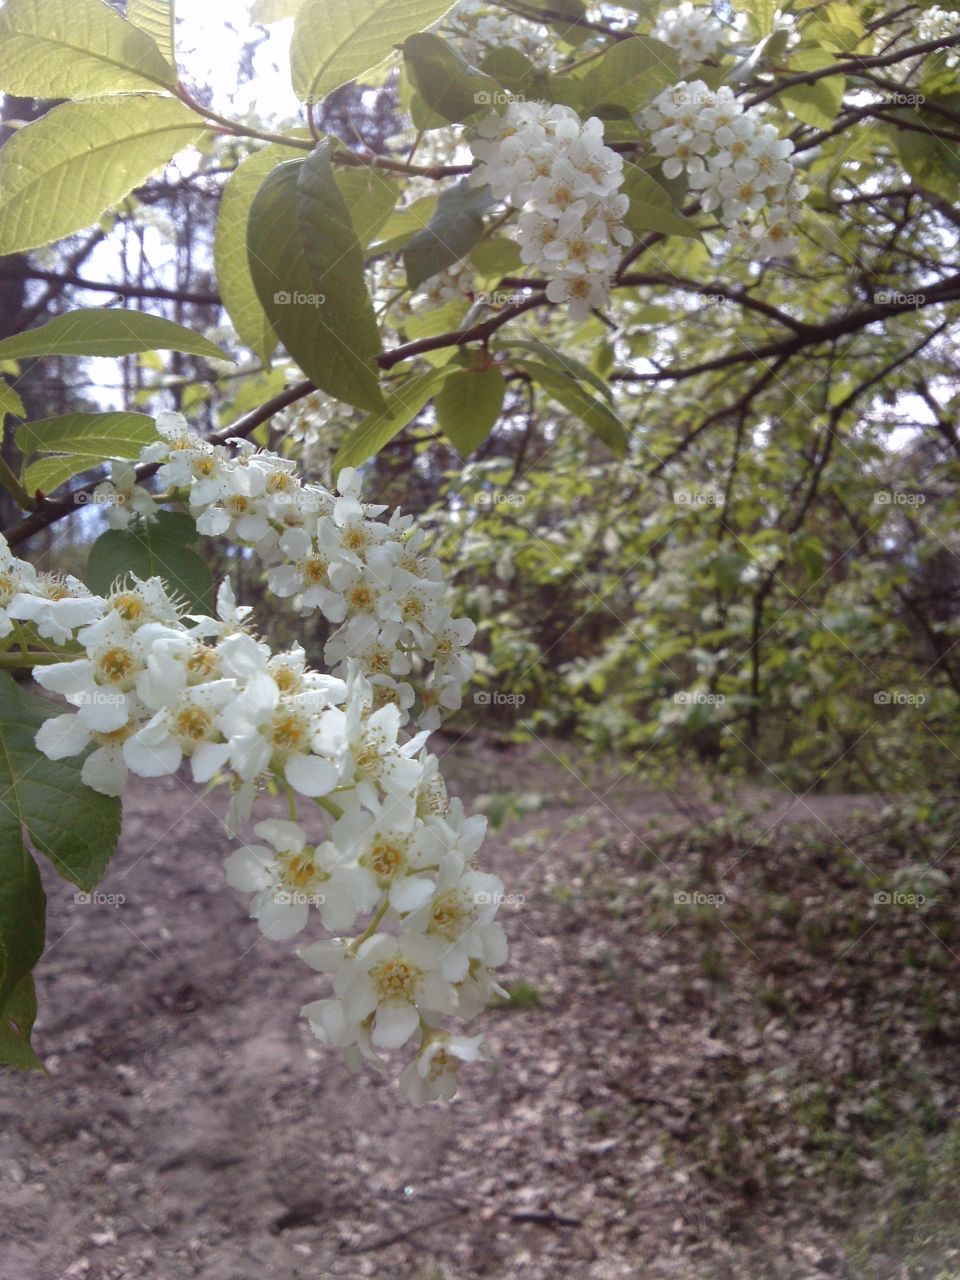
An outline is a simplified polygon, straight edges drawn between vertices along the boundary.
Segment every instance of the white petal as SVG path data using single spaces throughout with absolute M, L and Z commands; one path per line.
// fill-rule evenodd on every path
M 387 1049 L 399 1048 L 413 1035 L 419 1024 L 419 1016 L 415 1008 L 409 1004 L 389 1004 L 379 1008 L 375 1017 L 371 1039 L 374 1045 Z
M 123 751 L 124 760 L 128 768 L 137 775 L 148 778 L 165 776 L 176 772 L 182 760 L 182 749 L 178 741 L 171 737 L 154 745 L 145 741 L 138 733 L 124 744 Z
M 286 940 L 301 932 L 307 924 L 309 909 L 305 902 L 288 903 L 269 900 L 258 913 L 258 926 L 263 934 L 273 940 Z
M 336 787 L 339 777 L 339 771 L 333 763 L 315 756 L 293 755 L 286 760 L 284 771 L 286 779 L 297 792 L 310 797 L 321 796 L 330 792 Z
M 90 743 L 90 731 L 82 724 L 77 715 L 69 713 L 52 717 L 44 722 L 36 734 L 35 742 L 38 749 L 51 760 L 58 760 L 80 754 Z
M 274 856 L 273 851 L 262 845 L 242 846 L 236 850 L 225 860 L 224 867 L 227 882 L 233 888 L 246 892 L 258 892 L 270 886 L 273 880 L 272 871 Z
M 81 773 L 81 779 L 84 784 L 103 794 L 117 796 L 122 794 L 127 775 L 127 771 L 120 750 L 101 748 L 92 753 L 84 763 Z
M 425 877 L 399 877 L 390 888 L 390 904 L 396 910 L 405 914 L 416 910 L 430 900 L 434 893 L 435 886 L 431 880 Z

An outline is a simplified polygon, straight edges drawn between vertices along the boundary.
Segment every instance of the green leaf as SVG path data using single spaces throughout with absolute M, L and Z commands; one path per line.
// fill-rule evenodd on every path
M 0 1008 L 0 1065 L 12 1066 L 21 1069 L 44 1070 L 44 1065 L 30 1045 L 30 1036 L 36 1016 L 36 997 L 32 974 L 28 973 L 16 987 L 5 1007 Z
M 132 96 L 105 101 L 65 103 L 50 110 L 38 120 L 18 130 L 0 150 L 0 256 L 48 244 L 87 227 L 178 152 L 200 138 L 206 126 L 180 101 L 151 96 Z
M 395 392 L 388 395 L 386 411 L 367 417 L 349 434 L 341 446 L 334 461 L 334 470 L 358 466 L 376 453 L 416 417 L 439 385 L 450 371 L 449 366 L 439 369 L 433 369 L 413 377 Z
M 22 480 L 29 493 L 39 490 L 48 493 L 73 476 L 103 463 L 105 459 L 137 460 L 143 447 L 156 439 L 155 421 L 147 415 L 125 412 L 103 413 L 75 413 L 23 424 L 16 431 L 17 446 L 26 457 L 36 453 L 51 453 L 65 456 L 44 459 L 27 466 Z
M 579 419 L 621 460 L 626 455 L 626 437 L 623 425 L 607 404 L 584 388 L 574 377 L 551 366 L 531 361 L 515 361 L 515 366 L 527 372 L 531 377 L 555 402 Z
M 42 458 L 25 469 L 23 477 L 24 486 L 29 494 L 34 496 L 39 494 L 48 495 L 74 477 L 103 466 L 104 459 L 102 455 L 95 454 L 91 455 L 77 453 L 68 455 L 54 455 Z
M 308 160 L 288 161 L 272 171 L 257 194 L 250 212 L 248 253 L 252 277 L 260 302 L 280 339 L 308 377 L 331 396 L 364 409 L 379 411 L 384 405 L 374 362 L 382 347 L 364 275 L 363 258 L 348 210 L 337 186 L 329 156 L 329 144 L 322 143 Z
M 22 401 L 19 395 L 11 385 L 0 377 L 0 429 L 6 415 L 11 414 L 18 417 L 24 417 L 26 412 Z
M 208 567 L 192 548 L 198 537 L 193 521 L 185 514 L 161 511 L 156 519 L 146 522 L 141 521 L 127 530 L 109 530 L 98 538 L 90 550 L 86 576 L 87 585 L 97 594 L 107 594 L 116 580 L 132 572 L 142 579 L 160 575 L 173 593 L 186 599 L 192 612 L 212 613 L 213 578 Z
M 269 363 L 279 339 L 257 295 L 248 259 L 248 221 L 253 202 L 267 175 L 290 156 L 290 148 L 278 144 L 268 146 L 244 159 L 237 167 L 224 188 L 215 236 L 214 257 L 216 276 L 221 298 L 239 337 L 265 364 Z
M 377 66 L 408 36 L 430 26 L 452 7 L 450 0 L 306 0 L 297 14 L 291 48 L 291 67 L 294 90 L 302 102 L 317 102 L 335 89 Z
M 426 226 L 411 237 L 404 250 L 403 255 L 409 288 L 415 289 L 426 280 L 467 255 L 480 238 L 484 229 L 483 212 L 493 202 L 489 187 L 473 188 L 465 177 L 454 186 L 444 191 L 439 198 L 435 212 Z
M 464 370 L 452 373 L 445 380 L 435 399 L 435 408 L 439 427 L 464 458 L 473 453 L 488 436 L 495 425 L 502 411 L 506 388 L 504 376 L 499 369 L 490 367 L 484 370 Z
M 426 104 L 446 121 L 461 122 L 489 108 L 504 98 L 500 85 L 494 79 L 472 67 L 455 48 L 432 32 L 420 32 L 407 38 L 403 46 L 403 56 L 412 81 Z
M 267 25 L 295 17 L 305 0 L 256 0 L 251 11 L 251 22 Z
M 820 129 L 830 128 L 839 111 L 846 85 L 845 77 L 838 75 L 824 77 L 809 84 L 798 85 L 781 92 L 777 97 L 782 107 L 804 123 Z M 791 69 L 802 71 L 819 70 L 834 63 L 837 59 L 834 55 L 822 49 L 803 49 L 793 55 L 790 62 Z
M 20 984 L 36 964 L 43 952 L 45 929 L 45 897 L 36 863 L 24 847 L 21 834 L 21 821 L 12 789 L 13 763 L 0 758 L 0 786 L 4 795 L 0 808 L 0 1008 L 4 1008 Z M 4 742 L 10 731 L 16 732 L 16 727 L 3 724 L 0 728 L 0 742 Z M 0 700 L 11 678 L 3 672 Z M 33 757 L 39 755 L 34 746 Z
M 539 357 L 543 362 L 572 377 L 588 383 L 608 401 L 612 400 L 612 394 L 608 383 L 577 358 L 557 350 L 538 340 L 512 337 L 504 337 L 493 341 L 490 345 L 492 350 L 507 350 L 515 348 L 531 352 Z
M 62 714 L 64 709 L 44 698 L 24 692 L 7 673 L 0 673 L 0 824 L 7 823 L 12 839 L 0 841 L 4 848 L 20 838 L 20 826 L 25 827 L 36 850 L 48 857 L 61 876 L 86 892 L 98 883 L 115 851 L 120 835 L 121 807 L 119 799 L 102 795 L 81 782 L 82 757 L 54 762 L 38 752 L 34 740 L 39 727 L 52 716 Z M 35 910 L 24 919 L 24 927 L 42 946 L 42 927 Z M 35 871 L 25 867 L 22 858 L 14 857 L 23 884 L 32 884 Z
M 0 359 L 13 358 L 18 359 L 56 354 L 60 355 L 109 357 L 154 350 L 170 350 L 217 359 L 228 359 L 224 352 L 205 337 L 162 317 L 137 311 L 107 308 L 92 308 L 72 311 L 58 316 L 46 324 L 0 341 Z
M 582 84 L 582 102 L 584 111 L 590 111 L 601 105 L 621 107 L 632 113 L 650 101 L 665 88 L 681 80 L 678 57 L 668 45 L 649 36 L 636 36 L 611 45 L 592 65 Z
M 677 211 L 669 194 L 658 182 L 642 169 L 628 164 L 626 168 L 621 192 L 629 197 L 630 205 L 624 219 L 625 225 L 638 237 L 649 231 L 700 239 L 701 234 L 695 223 Z
M 420 198 L 407 205 L 394 209 L 378 233 L 378 238 L 371 246 L 371 251 L 377 254 L 394 252 L 407 244 L 415 233 L 428 225 L 436 210 L 438 199 L 436 195 L 427 195 Z
M 339 170 L 336 174 L 337 185 L 349 211 L 356 237 L 361 247 L 366 248 L 382 230 L 395 206 L 400 192 L 400 187 L 396 180 L 371 167 Z
M 176 66 L 175 49 L 175 0 L 127 0 L 125 16 L 127 20 L 152 38 L 163 56 L 172 66 Z
M 123 19 L 104 0 L 7 0 L 0 12 L 0 88 L 8 93 L 41 98 L 69 98 L 173 87 L 177 74 L 148 34 Z

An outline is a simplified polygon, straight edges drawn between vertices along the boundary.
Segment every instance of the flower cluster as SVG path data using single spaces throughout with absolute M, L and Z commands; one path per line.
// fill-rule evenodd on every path
M 801 182 L 791 157 L 794 147 L 790 139 L 782 138 L 773 126 L 762 122 L 756 111 L 745 109 L 728 87 L 710 90 L 703 81 L 682 82 L 662 92 L 642 114 L 643 123 L 651 132 L 655 150 L 663 159 L 663 174 L 673 179 L 685 172 L 691 189 L 697 192 L 704 212 L 716 211 L 735 241 L 749 248 L 759 257 L 784 256 L 795 250 L 796 238 L 791 234 L 807 189 Z
M 481 0 L 461 0 L 444 20 L 445 32 L 456 39 L 465 58 L 471 62 L 480 62 L 487 53 L 506 45 L 518 49 L 531 59 L 535 59 L 545 43 L 546 33 L 544 28 L 515 15 L 496 12 Z
M 916 41 L 920 43 L 935 40 L 945 40 L 957 37 L 960 33 L 960 15 L 935 6 L 923 11 L 916 21 Z M 956 46 L 945 50 L 945 65 L 952 68 L 960 67 L 960 50 Z
M 436 729 L 446 713 L 460 708 L 463 684 L 472 676 L 473 664 L 464 647 L 473 639 L 475 624 L 451 613 L 439 562 L 423 552 L 424 534 L 397 511 L 386 521 L 378 519 L 386 509 L 361 501 L 359 473 L 349 468 L 340 474 L 338 494 L 300 479 L 294 462 L 238 439 L 230 447 L 210 444 L 192 431 L 181 414 L 165 413 L 157 419 L 158 441 L 142 450 L 141 462 L 159 464 L 158 477 L 162 485 L 184 496 L 201 535 L 225 536 L 251 549 L 268 569 L 268 584 L 273 594 L 294 600 L 304 616 L 318 610 L 335 627 L 323 655 L 337 676 L 343 676 L 350 658 L 368 678 L 377 704 L 396 703 L 405 721 L 414 710 L 421 728 Z
M 623 158 L 603 144 L 603 124 L 597 117 L 582 121 L 570 107 L 532 102 L 511 102 L 502 114 L 492 111 L 479 126 L 479 137 L 470 144 L 479 162 L 469 178 L 474 186 L 489 184 L 495 197 L 521 210 L 518 226 L 522 260 L 550 277 L 546 293 L 551 302 L 568 304 L 573 319 L 583 320 L 594 307 L 604 306 L 622 250 L 633 238 L 622 222 L 630 203 L 619 191 L 623 178 Z
M 486 819 L 466 816 L 461 802 L 449 796 L 436 757 L 426 751 L 427 730 L 405 736 L 404 713 L 352 656 L 343 627 L 334 637 L 339 676 L 311 671 L 301 646 L 277 654 L 253 633 L 227 582 L 219 588 L 216 617 L 185 615 L 159 578 L 120 581 L 107 596 L 92 595 L 79 581 L 43 575 L 15 557 L 0 537 L 0 634 L 70 646 L 62 661 L 35 667 L 37 683 L 64 698 L 72 710 L 47 718 L 35 737 L 38 750 L 54 761 L 86 754 L 80 775 L 87 785 L 107 795 L 122 795 L 129 773 L 150 778 L 172 775 L 187 761 L 195 783 L 226 782 L 232 790 L 227 827 L 234 833 L 250 818 L 257 794 L 273 783 L 289 798 L 288 819 L 266 818 L 253 827 L 257 842 L 240 847 L 226 860 L 227 881 L 251 896 L 250 910 L 265 936 L 287 940 L 302 932 L 314 911 L 333 938 L 308 945 L 299 953 L 313 969 L 332 975 L 334 995 L 303 1010 L 320 1041 L 343 1050 L 352 1067 L 365 1060 L 385 1067 L 381 1054 L 414 1043 L 419 1051 L 401 1074 L 401 1089 L 416 1103 L 453 1094 L 460 1064 L 480 1057 L 480 1037 L 456 1035 L 443 1024 L 448 1017 L 470 1020 L 501 992 L 491 973 L 507 957 L 504 933 L 495 920 L 503 882 L 476 867 Z M 372 509 L 361 504 L 356 474 L 344 473 L 327 516 L 345 546 L 347 528 L 364 532 L 367 560 L 337 562 L 357 570 L 323 589 L 346 597 L 355 584 L 386 571 L 377 556 L 397 530 L 396 516 L 378 541 L 370 534 Z M 291 474 L 280 458 L 241 454 L 245 484 L 205 490 L 204 513 L 236 493 L 276 496 L 268 477 Z M 192 436 L 181 449 L 163 445 L 164 467 L 194 472 L 198 458 L 215 463 L 200 482 L 221 480 L 231 470 L 217 453 L 197 451 Z M 286 533 L 304 528 L 302 518 L 285 523 L 268 510 L 229 511 L 230 522 L 255 521 L 239 535 L 258 543 L 278 519 Z M 443 580 L 389 563 L 390 574 L 405 573 L 398 600 L 422 583 L 426 610 L 442 607 Z M 406 633 L 402 649 L 436 649 L 436 638 L 421 629 L 418 622 L 391 617 L 391 639 Z M 309 822 L 296 814 L 305 799 L 317 804 Z M 167 477 L 193 492 L 185 472 Z M 292 560 L 277 567 L 298 572 Z
M 666 10 L 659 16 L 653 33 L 655 37 L 670 46 L 678 55 L 681 73 L 685 74 L 714 56 L 718 51 L 723 41 L 723 28 L 709 9 L 695 7 L 689 3 L 682 3 L 678 8 Z

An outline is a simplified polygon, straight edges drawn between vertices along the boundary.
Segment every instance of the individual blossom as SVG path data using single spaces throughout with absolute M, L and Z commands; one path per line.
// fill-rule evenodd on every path
M 417 1107 L 431 1101 L 452 1099 L 457 1091 L 459 1069 L 464 1064 L 481 1060 L 482 1036 L 459 1036 L 444 1032 L 433 1032 L 426 1038 L 416 1057 L 401 1073 L 399 1081 L 401 1092 Z

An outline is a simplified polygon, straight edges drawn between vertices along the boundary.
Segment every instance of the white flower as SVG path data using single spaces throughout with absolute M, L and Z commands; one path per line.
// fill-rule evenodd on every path
M 456 1011 L 458 1000 L 454 987 L 437 973 L 439 954 L 437 946 L 425 937 L 405 935 L 399 938 L 377 932 L 359 946 L 354 957 L 344 961 L 335 977 L 335 992 L 341 1001 L 347 1025 L 357 1026 L 372 1017 L 370 1036 L 373 1047 L 393 1050 L 406 1043 L 418 1028 L 421 1014 L 446 1015 Z
M 222 718 L 223 729 L 230 742 L 230 761 L 240 778 L 250 781 L 271 768 L 281 774 L 297 793 L 308 796 L 326 795 L 336 787 L 339 777 L 338 766 L 329 758 L 323 758 L 314 752 L 313 745 L 319 726 L 319 715 L 326 702 L 325 694 L 314 691 L 282 696 L 275 680 L 266 673 L 254 676 L 224 712 Z
M 454 983 L 462 981 L 468 976 L 471 960 L 478 960 L 490 967 L 496 967 L 506 960 L 507 946 L 503 928 L 493 920 L 503 894 L 503 883 L 498 877 L 470 869 L 458 854 L 452 853 L 444 857 L 441 863 L 434 896 L 404 921 L 404 927 L 413 933 L 422 933 L 436 941 L 440 949 L 438 967 L 442 976 Z
M 416 1107 L 435 1100 L 451 1100 L 457 1092 L 457 1074 L 463 1062 L 474 1062 L 481 1059 L 482 1036 L 468 1037 L 441 1032 L 432 1033 L 420 1050 L 416 1058 L 403 1069 L 399 1081 L 401 1091 Z
M 349 872 L 342 871 L 336 852 L 328 845 L 313 846 L 308 844 L 306 834 L 299 824 L 286 820 L 270 819 L 256 825 L 253 831 L 270 845 L 246 845 L 229 856 L 225 864 L 227 881 L 233 888 L 254 893 L 250 911 L 264 934 L 274 939 L 285 939 L 295 936 L 307 925 L 310 905 L 318 909 L 325 928 L 337 931 L 350 929 L 359 909 L 350 888 Z
M 235 681 L 219 680 L 190 687 L 185 686 L 124 744 L 124 760 L 131 771 L 143 777 L 158 777 L 176 772 L 185 755 L 189 757 L 194 782 L 207 783 L 226 765 L 232 747 L 223 740 L 218 714 L 235 694 Z M 152 684 L 149 696 L 144 693 L 143 700 L 151 707 L 161 700 Z M 180 668 L 186 678 L 185 668 Z

